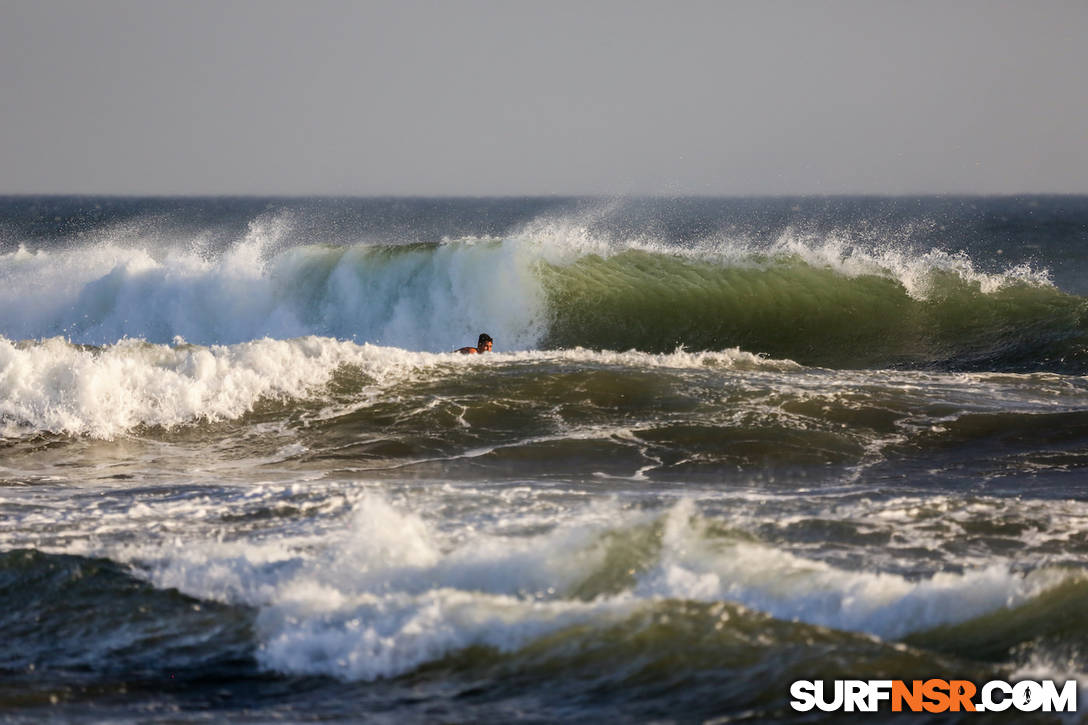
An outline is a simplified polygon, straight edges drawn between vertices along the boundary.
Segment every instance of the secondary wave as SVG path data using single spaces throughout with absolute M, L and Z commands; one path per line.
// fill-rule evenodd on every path
M 568 512 L 567 520 L 539 536 L 515 537 L 473 533 L 449 542 L 424 517 L 392 506 L 379 496 L 365 495 L 356 505 L 342 531 L 331 534 L 321 549 L 307 553 L 278 541 L 267 545 L 204 542 L 178 548 L 135 547 L 132 551 L 145 575 L 159 588 L 174 588 L 192 597 L 257 609 L 258 658 L 265 668 L 286 673 L 328 675 L 353 681 L 395 676 L 475 646 L 510 653 L 568 629 L 642 628 L 631 619 L 649 610 L 668 618 L 672 602 L 713 604 L 710 625 L 753 629 L 747 608 L 784 620 L 895 639 L 943 625 L 957 625 L 1008 607 L 1026 603 L 1078 578 L 1075 571 L 1049 567 L 1020 575 L 1003 563 L 914 580 L 898 575 L 836 568 L 736 534 L 701 516 L 693 502 L 685 498 L 661 513 L 633 513 L 609 504 Z M 708 612 L 696 606 L 694 619 L 706 618 Z

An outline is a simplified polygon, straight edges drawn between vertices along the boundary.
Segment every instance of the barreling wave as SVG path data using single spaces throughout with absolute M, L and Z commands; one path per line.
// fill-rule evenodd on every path
M 437 244 L 283 245 L 282 232 L 256 224 L 246 239 L 220 253 L 172 247 L 159 251 L 109 244 L 0 254 L 0 335 L 15 340 L 61 336 L 77 343 L 103 345 L 128 337 L 166 344 L 179 337 L 198 344 L 230 344 L 268 337 L 280 339 L 317 335 L 436 353 L 462 345 L 486 329 L 504 350 L 575 348 L 662 353 L 680 349 L 704 351 L 734 348 L 806 364 L 840 368 L 918 368 L 972 370 L 1083 372 L 1088 361 L 1088 301 L 1054 287 L 1046 274 L 1023 266 L 982 274 L 967 257 L 934 251 L 917 257 L 892 249 L 862 250 L 829 238 L 817 243 L 785 237 L 768 246 L 724 242 L 691 248 L 644 241 L 604 241 L 566 230 L 532 228 L 506 238 L 465 239 Z

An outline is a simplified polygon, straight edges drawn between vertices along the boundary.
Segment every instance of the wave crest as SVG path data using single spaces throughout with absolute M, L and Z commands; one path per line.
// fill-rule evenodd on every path
M 864 246 L 834 235 L 817 238 L 789 232 L 767 245 L 721 238 L 679 246 L 633 236 L 617 242 L 570 223 L 531 225 L 506 238 L 469 238 L 437 244 L 284 246 L 289 224 L 253 225 L 244 240 L 215 256 L 195 244 L 185 251 L 104 245 L 32 252 L 24 248 L 0 257 L 0 335 L 16 340 L 62 336 L 78 343 L 105 345 L 127 337 L 163 344 L 178 336 L 199 344 L 233 344 L 266 337 L 281 339 L 315 335 L 432 352 L 454 349 L 489 331 L 501 350 L 584 348 L 662 353 L 679 348 L 707 351 L 738 348 L 806 364 L 845 368 L 881 367 L 1080 372 L 1088 356 L 1088 301 L 1055 288 L 1046 272 L 1022 265 L 991 273 L 978 270 L 967 256 L 934 250 L 915 255 L 894 245 Z

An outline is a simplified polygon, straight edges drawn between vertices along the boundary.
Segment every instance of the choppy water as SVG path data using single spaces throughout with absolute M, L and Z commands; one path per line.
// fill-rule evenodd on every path
M 11 198 L 0 200 L 0 612 L 0 710 L 6 717 L 131 720 L 363 718 L 376 721 L 793 719 L 787 687 L 796 678 L 1078 678 L 1088 686 L 1088 487 L 1088 198 L 1042 197 L 990 199 L 364 200 Z M 477 357 L 450 353 L 488 331 L 497 352 Z

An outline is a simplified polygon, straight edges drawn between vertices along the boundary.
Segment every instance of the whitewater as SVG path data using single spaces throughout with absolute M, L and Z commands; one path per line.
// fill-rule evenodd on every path
M 729 718 L 790 721 L 789 683 L 844 674 L 866 678 L 1077 679 L 1088 694 L 1088 578 L 1088 285 L 1088 199 L 1082 197 L 714 199 L 159 199 L 12 197 L 0 199 L 0 623 L 0 712 L 10 720 L 363 719 L 396 722 L 601 719 L 695 722 Z M 452 352 L 487 331 L 496 352 L 476 357 Z

